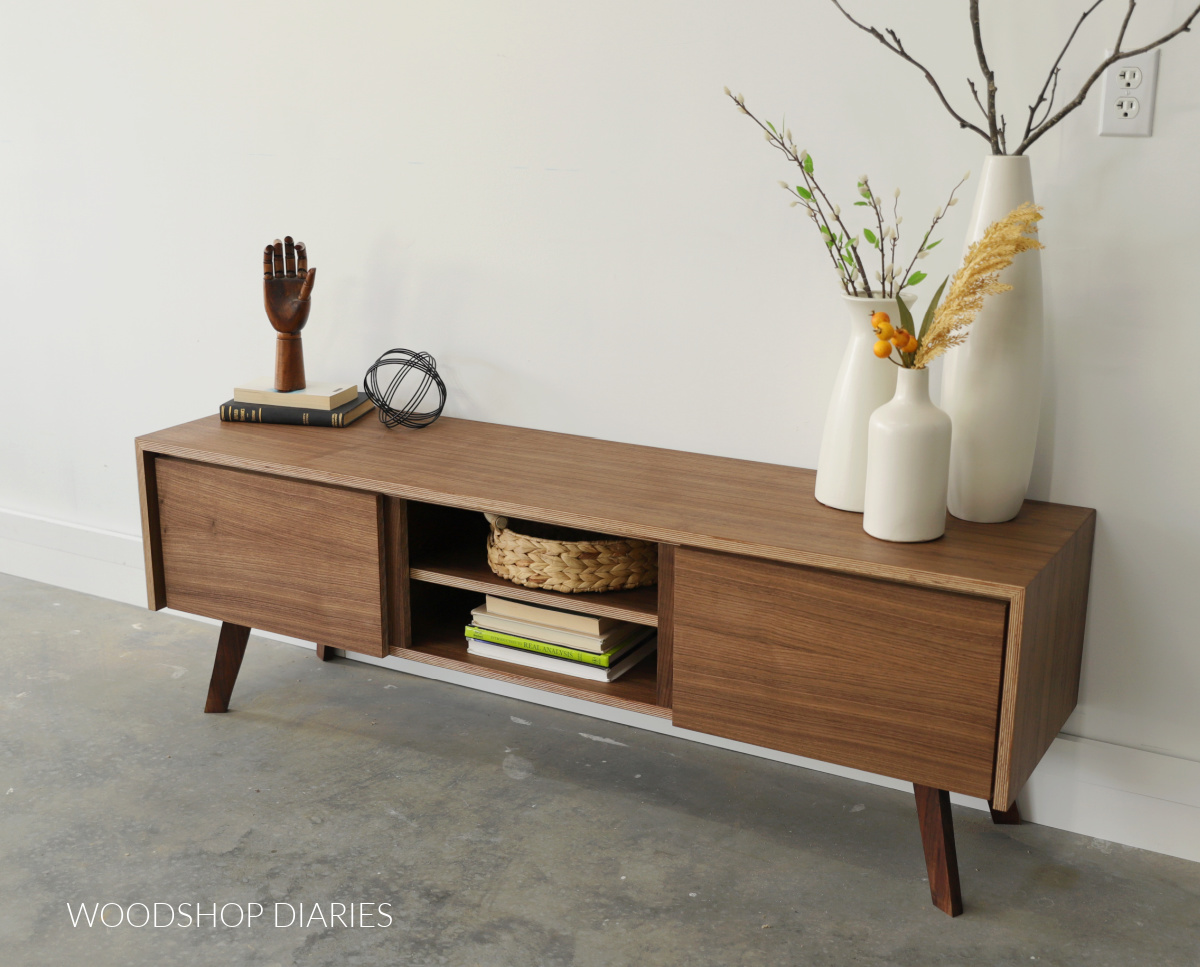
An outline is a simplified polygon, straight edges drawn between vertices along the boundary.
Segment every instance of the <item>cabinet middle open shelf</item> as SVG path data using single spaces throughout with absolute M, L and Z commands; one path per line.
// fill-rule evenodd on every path
M 541 606 L 611 618 L 657 627 L 658 623 L 658 588 L 653 586 L 624 591 L 570 594 L 521 586 L 499 577 L 491 571 L 486 558 L 486 525 L 481 514 L 409 502 L 410 555 L 408 576 L 410 580 L 455 587 L 522 601 Z

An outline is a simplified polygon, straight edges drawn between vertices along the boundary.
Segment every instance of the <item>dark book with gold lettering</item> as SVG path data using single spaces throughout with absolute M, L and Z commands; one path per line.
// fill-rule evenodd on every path
M 346 426 L 372 410 L 374 405 L 368 398 L 366 393 L 360 392 L 354 400 L 332 409 L 242 403 L 230 400 L 220 406 L 220 420 L 228 422 L 238 422 L 333 427 L 338 428 Z

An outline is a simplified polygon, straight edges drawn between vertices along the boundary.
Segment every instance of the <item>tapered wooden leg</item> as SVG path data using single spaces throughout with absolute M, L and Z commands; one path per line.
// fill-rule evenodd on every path
M 328 661 L 334 657 L 333 649 L 328 646 L 320 644 L 316 644 L 316 652 L 317 658 L 321 661 Z
M 989 802 L 991 816 L 993 823 L 997 825 L 1020 825 L 1022 822 L 1017 803 L 1015 802 L 1006 810 L 999 810 L 992 808 Z
M 956 916 L 962 913 L 962 904 L 949 794 L 946 790 L 914 784 L 916 803 L 927 868 L 932 901 L 939 909 L 951 916 Z
M 223 621 L 221 627 L 212 675 L 210 682 L 205 712 L 228 712 L 228 704 L 242 661 L 250 632 L 250 628 Z

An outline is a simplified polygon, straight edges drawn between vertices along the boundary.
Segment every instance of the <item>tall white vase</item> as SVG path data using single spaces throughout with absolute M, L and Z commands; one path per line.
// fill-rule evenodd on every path
M 894 399 L 874 412 L 869 423 L 868 457 L 863 526 L 867 533 L 879 539 L 897 542 L 918 542 L 936 539 L 945 532 L 948 477 L 952 436 L 950 418 L 929 399 L 929 369 L 904 369 L 899 371 Z
M 967 342 L 947 352 L 940 404 L 953 421 L 948 504 L 954 517 L 990 524 L 1011 519 L 1020 511 L 1032 473 L 1041 407 L 1043 351 L 1043 300 L 1040 251 L 1032 250 L 1018 256 L 1000 278 L 1014 289 L 989 298 L 969 329 Z M 1025 156 L 991 156 L 985 160 L 967 236 L 967 245 L 977 240 L 988 226 L 1022 204 L 1034 200 L 1029 158 Z
M 891 399 L 895 391 L 897 367 L 887 360 L 874 356 L 872 348 L 877 339 L 870 322 L 872 314 L 877 311 L 887 312 L 898 329 L 898 310 L 895 299 L 843 296 L 849 325 L 849 338 L 835 381 L 825 422 L 819 455 L 815 492 L 816 499 L 825 505 L 843 510 L 862 513 L 866 475 L 867 427 L 872 412 Z M 912 304 L 906 292 L 906 303 Z

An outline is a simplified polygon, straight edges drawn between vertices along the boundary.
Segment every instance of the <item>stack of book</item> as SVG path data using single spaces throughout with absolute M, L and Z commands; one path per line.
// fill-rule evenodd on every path
M 473 655 L 601 682 L 613 682 L 657 649 L 656 629 L 633 623 L 530 605 L 488 595 L 485 605 L 472 610 L 473 623 L 466 628 L 468 652 Z
M 262 384 L 250 384 L 235 388 L 233 398 L 220 406 L 220 420 L 228 422 L 245 422 L 334 427 L 345 427 L 371 410 L 373 406 L 366 394 L 358 391 L 357 384 L 311 383 L 303 389 L 290 392 L 277 392 L 269 382 Z

